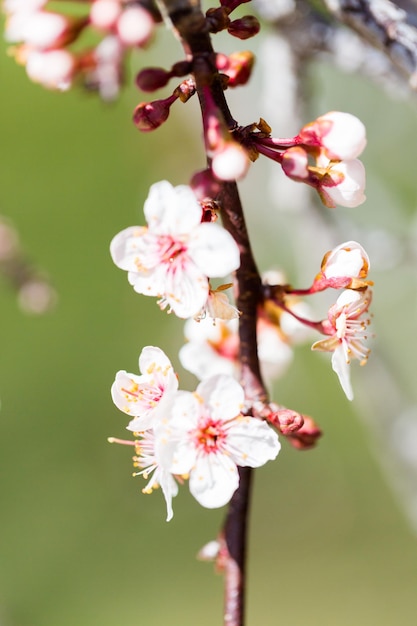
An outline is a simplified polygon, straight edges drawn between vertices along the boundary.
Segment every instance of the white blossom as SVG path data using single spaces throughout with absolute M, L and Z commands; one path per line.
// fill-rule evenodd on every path
M 202 506 L 209 508 L 221 507 L 229 501 L 239 484 L 238 466 L 258 467 L 275 458 L 280 450 L 280 445 L 277 434 L 263 421 L 252 417 L 242 415 L 244 392 L 240 384 L 229 376 L 219 375 L 210 378 L 199 384 L 195 393 L 185 392 L 178 392 L 172 407 L 172 417 L 167 423 L 162 438 L 171 443 L 166 452 L 162 451 L 163 465 L 170 464 L 170 471 L 176 475 L 189 475 L 189 487 L 192 494 Z
M 178 388 L 178 381 L 170 361 L 163 351 L 159 347 L 148 346 L 143 349 L 139 358 L 139 368 L 141 375 L 132 374 L 125 371 L 119 371 L 111 389 L 112 400 L 120 410 L 133 417 L 126 429 L 135 432 L 143 431 L 154 426 L 169 412 L 172 400 Z
M 202 209 L 189 186 L 174 187 L 165 180 L 152 186 L 144 207 L 148 227 L 130 227 L 115 236 L 111 243 L 110 249 L 113 260 L 118 267 L 127 271 L 129 281 L 138 293 L 159 297 L 161 308 L 169 307 L 178 317 L 187 318 L 198 314 L 205 304 L 209 294 L 208 277 L 218 277 L 226 275 L 239 267 L 239 249 L 231 235 L 217 223 L 201 223 Z
M 368 310 L 372 297 L 372 291 L 368 289 L 364 292 L 349 290 L 343 291 L 333 306 L 329 309 L 327 325 L 323 324 L 330 337 L 320 340 L 313 344 L 312 349 L 316 350 L 333 352 L 332 359 L 332 368 L 338 376 L 341 385 L 348 399 L 353 400 L 353 392 L 350 379 L 350 370 L 349 366 L 352 359 L 357 359 L 362 366 L 366 363 L 370 350 L 363 344 L 368 337 L 368 327 L 371 319 L 363 317 Z

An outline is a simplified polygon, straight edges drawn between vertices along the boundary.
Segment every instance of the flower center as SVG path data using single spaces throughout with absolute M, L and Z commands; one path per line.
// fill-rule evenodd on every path
M 158 386 L 145 383 L 139 385 L 133 382 L 129 388 L 122 388 L 121 391 L 126 395 L 127 399 L 143 404 L 146 409 L 153 408 L 157 406 L 163 395 L 163 389 L 159 388 Z
M 217 453 L 223 446 L 226 439 L 226 434 L 223 423 L 221 421 L 210 418 L 206 418 L 200 426 L 200 427 L 196 429 L 194 435 L 196 446 L 198 449 L 206 454 Z

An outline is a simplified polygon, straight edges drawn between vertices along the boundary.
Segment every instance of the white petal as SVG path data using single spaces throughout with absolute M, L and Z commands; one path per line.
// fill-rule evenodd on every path
M 333 166 L 333 171 L 342 173 L 344 177 L 343 181 L 334 186 L 323 186 L 323 189 L 336 204 L 347 207 L 356 207 L 363 203 L 366 199 L 364 192 L 366 179 L 365 168 L 360 160 L 356 159 L 349 161 L 342 161 Z M 331 169 L 329 173 L 331 174 Z
M 240 265 L 240 258 L 239 249 L 233 237 L 223 228 L 219 225 L 214 223 L 202 223 L 195 230 L 192 238 L 189 243 L 188 252 L 190 256 L 201 270 L 205 274 L 209 277 L 219 277 L 227 275 L 237 269 Z
M 227 445 L 227 449 L 236 463 L 241 466 L 260 467 L 270 460 L 274 460 L 280 451 L 280 444 L 276 432 L 263 421 L 252 417 L 243 416 L 234 421 L 228 432 Z
M 228 503 L 239 484 L 239 475 L 235 464 L 228 456 L 220 454 L 210 454 L 199 458 L 191 474 L 189 482 L 190 492 L 201 505 L 207 508 L 218 508 Z
M 182 367 L 196 376 L 200 381 L 216 374 L 224 374 L 232 376 L 236 375 L 237 371 L 237 367 L 235 361 L 221 356 L 209 343 L 192 341 L 182 346 L 179 352 L 179 357 Z
M 173 477 L 168 471 L 164 469 L 160 469 L 158 475 L 158 481 L 162 490 L 166 502 L 167 510 L 167 516 L 166 520 L 167 522 L 171 520 L 173 516 L 172 498 L 176 496 L 178 492 L 178 486 Z
M 164 294 L 166 281 L 166 269 L 164 265 L 160 265 L 160 266 L 146 273 L 142 274 L 135 272 L 128 272 L 128 278 L 129 284 L 131 284 L 136 292 L 148 296 L 161 296 Z
M 155 233 L 177 235 L 190 233 L 196 227 L 201 223 L 202 209 L 190 187 L 183 185 L 174 188 L 168 181 L 161 181 L 151 186 L 147 200 L 145 201 L 144 212 L 151 231 Z
M 350 402 L 354 397 L 350 379 L 350 367 L 346 360 L 344 349 L 341 344 L 334 352 L 332 356 L 332 367 L 334 372 L 338 375 L 339 381 L 346 396 Z
M 345 276 L 358 277 L 369 270 L 370 263 L 369 258 L 363 247 L 358 243 L 354 241 L 349 241 L 339 245 L 324 257 L 322 270 L 326 278 L 339 277 Z
M 178 261 L 173 263 L 169 266 L 163 295 L 169 305 L 175 314 L 181 318 L 185 318 L 192 317 L 198 313 L 206 302 L 209 291 L 208 279 L 190 259 L 178 259 Z
M 120 268 L 127 271 L 138 271 L 138 253 L 142 255 L 143 247 L 141 240 L 148 230 L 146 227 L 134 226 L 127 228 L 115 235 L 110 244 L 110 252 L 114 263 Z
M 230 376 L 222 375 L 217 375 L 203 381 L 198 385 L 196 392 L 204 401 L 210 412 L 211 417 L 214 419 L 227 420 L 237 416 L 243 408 L 244 402 L 244 392 L 242 387 L 235 379 Z
M 165 384 L 169 384 L 173 383 L 178 389 L 178 380 L 175 374 L 171 363 L 165 352 L 158 347 L 151 346 L 147 346 L 143 348 L 139 358 L 139 368 L 142 373 L 152 375 L 159 381 L 166 380 Z
M 322 138 L 322 145 L 331 152 L 331 157 L 343 160 L 351 160 L 357 158 L 365 148 L 367 142 L 366 137 L 366 130 L 364 125 L 356 116 L 344 112 L 332 111 L 323 116 L 319 117 L 317 121 L 331 121 L 332 123 L 329 131 Z

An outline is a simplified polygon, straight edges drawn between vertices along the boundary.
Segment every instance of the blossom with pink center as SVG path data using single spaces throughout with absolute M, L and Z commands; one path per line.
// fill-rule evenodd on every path
M 327 207 L 334 208 L 337 204 L 347 207 L 356 207 L 363 203 L 366 199 L 365 193 L 366 173 L 362 162 L 357 159 L 344 161 L 328 162 L 325 166 L 326 169 L 318 184 L 317 188 L 323 202 Z M 321 159 L 320 166 L 323 167 L 323 159 Z
M 367 143 L 365 125 L 355 116 L 348 113 L 336 111 L 332 111 L 318 118 L 304 127 L 301 131 L 299 136 L 301 141 L 306 145 L 316 146 L 321 148 L 329 159 L 334 160 L 352 160 L 357 158 L 363 151 Z
M 322 261 L 320 273 L 316 276 L 313 287 L 314 292 L 330 287 L 335 288 L 362 288 L 368 284 L 365 280 L 368 274 L 370 266 L 370 260 L 364 248 L 358 243 L 354 241 L 349 241 L 341 244 L 325 254 Z
M 221 507 L 229 501 L 239 484 L 238 466 L 258 467 L 276 458 L 281 446 L 277 435 L 264 421 L 241 414 L 244 402 L 244 391 L 240 384 L 230 376 L 220 375 L 208 379 L 199 384 L 195 393 L 179 392 L 176 396 L 172 408 L 172 416 L 166 425 L 163 438 L 172 443 L 172 447 L 168 450 L 163 464 L 170 462 L 170 471 L 176 475 L 189 475 L 189 487 L 192 494 L 202 506 L 209 508 Z
M 113 260 L 118 267 L 128 271 L 128 279 L 134 290 L 141 294 L 160 297 L 160 308 L 169 307 L 178 317 L 187 318 L 198 314 L 205 304 L 209 294 L 209 277 L 218 277 L 226 275 L 238 268 L 240 261 L 238 246 L 230 234 L 217 223 L 201 223 L 202 209 L 190 187 L 183 185 L 174 188 L 168 181 L 162 181 L 152 186 L 144 207 L 145 216 L 148 223 L 147 227 L 130 227 L 116 235 L 111 243 L 110 249 Z
M 371 319 L 364 317 L 370 305 L 372 297 L 372 291 L 368 289 L 364 292 L 349 290 L 343 291 L 333 306 L 329 309 L 327 322 L 323 322 L 323 329 L 330 337 L 320 340 L 313 344 L 312 349 L 316 350 L 333 352 L 332 361 L 332 367 L 338 376 L 341 385 L 348 399 L 353 400 L 353 393 L 350 380 L 350 372 L 349 365 L 352 359 L 358 359 L 362 366 L 366 363 L 370 350 L 363 344 L 368 337 L 368 327 Z
M 139 358 L 139 368 L 141 375 L 132 374 L 125 371 L 119 371 L 111 389 L 112 400 L 120 410 L 133 418 L 127 427 L 129 431 L 138 432 L 154 427 L 169 412 L 172 400 L 178 388 L 178 380 L 170 361 L 163 351 L 158 347 L 148 346 L 143 349 Z

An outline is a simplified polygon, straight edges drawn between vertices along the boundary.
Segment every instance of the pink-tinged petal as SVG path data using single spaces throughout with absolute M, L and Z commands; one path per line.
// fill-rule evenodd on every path
M 196 228 L 192 238 L 189 243 L 188 251 L 189 255 L 204 274 L 210 277 L 219 277 L 224 276 L 236 270 L 240 265 L 240 259 L 239 248 L 231 235 L 223 228 L 219 225 L 214 223 L 202 223 Z
M 201 382 L 198 386 L 196 391 L 197 395 L 201 397 L 208 409 L 212 418 L 224 421 L 235 417 L 239 415 L 244 405 L 244 392 L 242 387 L 235 379 L 230 376 L 222 375 L 217 375 Z
M 188 259 L 179 259 L 171 264 L 165 277 L 165 288 L 162 294 L 163 298 L 162 307 L 168 305 L 177 316 L 181 318 L 187 318 L 195 316 L 202 308 L 207 299 L 209 291 L 208 279 L 194 263 Z
M 191 474 L 189 482 L 190 492 L 199 503 L 206 508 L 217 508 L 223 506 L 228 503 L 239 484 L 239 477 L 236 465 L 228 456 L 221 454 L 212 454 L 207 456 L 203 456 L 199 458 Z
M 125 371 L 118 371 L 116 377 L 111 389 L 111 395 L 114 403 L 120 410 L 129 415 L 135 416 L 143 413 L 143 402 L 138 400 L 137 392 L 141 384 L 147 381 L 144 377 L 129 373 Z
M 318 118 L 317 123 L 324 122 L 324 129 L 327 125 L 328 130 L 322 135 L 322 144 L 328 153 L 329 158 L 341 160 L 349 160 L 356 159 L 362 152 L 366 146 L 367 141 L 366 136 L 366 130 L 364 125 L 356 116 L 344 112 L 332 111 Z M 326 122 L 330 122 L 329 126 Z
M 154 384 L 158 384 L 169 390 L 176 390 L 178 387 L 178 380 L 174 372 L 171 362 L 164 352 L 160 348 L 152 346 L 146 346 L 143 349 L 139 358 L 139 368 L 142 373 L 154 377 Z
M 143 247 L 141 240 L 148 231 L 147 227 L 132 226 L 118 233 L 112 240 L 110 244 L 110 251 L 113 261 L 117 267 L 124 270 L 137 272 L 143 264 L 142 259 L 139 263 L 139 254 L 142 255 Z
M 233 422 L 228 433 L 227 448 L 236 464 L 241 466 L 260 467 L 270 460 L 274 460 L 280 451 L 281 446 L 276 432 L 263 421 L 252 417 L 242 416 Z
M 354 397 L 350 379 L 350 369 L 349 364 L 346 359 L 345 349 L 341 343 L 340 346 L 336 348 L 332 356 L 332 365 L 333 371 L 338 375 L 339 381 L 346 396 L 348 400 L 352 401 Z
M 144 205 L 144 212 L 151 231 L 156 234 L 169 234 L 175 236 L 191 233 L 193 229 L 201 223 L 202 209 L 190 187 L 183 185 L 174 188 L 168 181 L 161 181 L 151 186 L 148 197 Z

